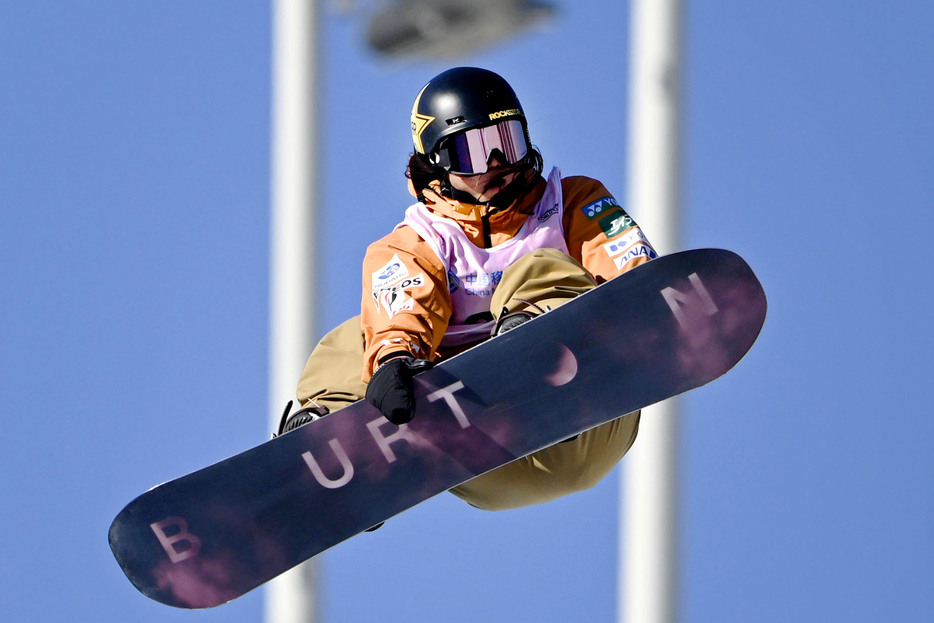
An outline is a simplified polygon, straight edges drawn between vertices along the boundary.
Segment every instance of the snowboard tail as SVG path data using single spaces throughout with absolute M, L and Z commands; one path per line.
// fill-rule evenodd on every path
M 364 400 L 221 462 L 151 489 L 131 502 L 117 515 L 108 533 L 113 554 L 131 582 L 148 597 L 179 608 L 205 608 L 228 602 L 313 556 L 425 500 L 491 470 L 637 410 L 710 382 L 732 368 L 754 344 L 766 315 L 766 296 L 751 269 L 738 255 L 724 250 L 704 249 L 673 254 L 648 262 L 552 311 L 446 361 L 415 377 L 417 412 L 412 422 L 396 427 Z

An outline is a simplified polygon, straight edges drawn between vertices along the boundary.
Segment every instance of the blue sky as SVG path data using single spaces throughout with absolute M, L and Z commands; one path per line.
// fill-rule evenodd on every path
M 123 505 L 149 487 L 250 447 L 266 437 L 270 72 L 270 13 L 265 2 L 33 2 L 0 5 L 0 403 L 5 429 L 0 448 L 0 614 L 9 621 L 259 621 L 262 590 L 214 610 L 189 614 L 141 597 L 121 574 L 107 547 L 106 528 Z M 682 246 L 732 248 L 754 267 L 769 294 L 770 312 L 760 341 L 734 372 L 683 399 L 679 610 L 684 621 L 918 621 L 934 619 L 934 422 L 929 405 L 932 303 L 930 234 L 934 225 L 934 4 L 921 0 L 887 3 L 791 0 L 779 3 L 714 0 L 685 6 Z M 543 506 L 493 515 L 472 509 L 449 496 L 439 497 L 321 556 L 324 621 L 612 621 L 616 607 L 618 477 L 615 473 L 593 490 Z M 365 246 L 397 223 L 408 200 L 402 175 L 409 146 L 408 115 L 416 90 L 451 63 L 388 64 L 363 50 L 360 15 L 327 12 L 323 26 L 322 330 L 357 312 L 360 265 Z M 550 166 L 600 179 L 621 199 L 625 197 L 628 3 L 563 1 L 551 27 L 457 62 L 493 68 L 511 81 L 529 114 L 532 136 Z

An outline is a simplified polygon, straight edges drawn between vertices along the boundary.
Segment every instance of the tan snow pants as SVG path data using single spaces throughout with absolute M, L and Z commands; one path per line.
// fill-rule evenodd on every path
M 591 488 L 610 472 L 632 445 L 637 435 L 640 413 L 634 412 L 584 433 L 572 441 L 562 442 L 477 477 L 451 490 L 454 494 L 475 507 L 487 510 L 504 510 L 546 502 L 571 493 Z M 590 274 L 574 259 L 554 249 L 538 249 L 521 258 L 505 271 L 492 299 L 491 311 L 497 319 L 505 308 L 510 313 L 527 310 L 534 315 L 541 309 L 549 310 L 594 287 L 596 283 Z M 298 401 L 303 407 L 312 400 L 332 412 L 362 399 L 367 385 L 361 380 L 364 351 L 364 340 L 358 316 L 340 325 L 323 338 L 309 357 L 297 388 Z

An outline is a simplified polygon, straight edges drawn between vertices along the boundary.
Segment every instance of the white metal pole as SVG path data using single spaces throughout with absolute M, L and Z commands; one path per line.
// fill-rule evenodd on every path
M 316 250 L 317 219 L 315 205 L 317 161 L 317 32 L 318 2 L 314 0 L 273 0 L 272 5 L 272 96 L 270 266 L 270 347 L 269 426 L 274 431 L 287 400 L 294 399 L 296 385 L 306 359 L 314 345 L 315 332 Z M 316 576 L 314 562 L 308 562 L 272 581 L 266 589 L 265 615 L 267 623 L 314 623 L 316 616 Z
M 628 206 L 661 255 L 679 250 L 679 214 L 680 0 L 631 0 L 631 27 L 629 117 L 629 146 L 627 180 Z M 678 416 L 675 401 L 669 400 L 644 410 L 637 441 L 623 463 L 620 544 L 621 576 L 619 618 L 626 623 L 672 623 L 677 620 L 678 588 L 677 498 L 678 440 Z

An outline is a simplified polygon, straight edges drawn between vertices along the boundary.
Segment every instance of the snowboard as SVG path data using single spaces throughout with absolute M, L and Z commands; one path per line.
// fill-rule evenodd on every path
M 725 373 L 747 353 L 759 334 L 766 314 L 766 296 L 750 267 L 737 255 L 726 250 L 704 249 L 670 254 L 639 266 L 552 311 L 454 357 L 414 377 L 417 410 L 412 422 L 396 427 L 364 400 L 218 463 L 153 488 L 126 505 L 109 529 L 109 544 L 119 564 L 135 588 L 156 601 L 182 608 L 206 608 L 228 602 L 313 556 L 429 498 L 484 473 L 634 411 L 708 383 Z

